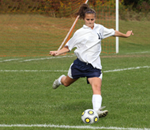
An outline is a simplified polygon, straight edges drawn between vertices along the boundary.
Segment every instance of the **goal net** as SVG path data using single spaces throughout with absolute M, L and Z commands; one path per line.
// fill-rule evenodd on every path
M 0 10 L 0 17 L 1 21 L 0 28 L 0 32 L 1 36 L 0 41 L 0 46 L 1 50 L 0 53 L 0 57 L 10 57 L 15 56 L 19 57 L 28 56 L 48 56 L 50 50 L 57 50 L 63 42 L 63 47 L 66 42 L 72 35 L 75 31 L 83 26 L 84 21 L 79 19 L 71 31 L 72 33 L 68 35 L 70 37 L 66 37 L 76 18 L 75 14 L 83 3 L 87 2 L 87 0 L 29 0 L 24 1 L 20 0 L 0 0 L 0 6 L 2 10 Z M 115 11 L 116 7 L 115 0 L 88 0 L 88 3 L 90 7 L 96 10 L 97 16 L 96 23 L 102 24 L 108 28 L 115 28 Z M 102 53 L 107 53 L 107 54 L 116 52 L 116 45 L 115 38 L 110 37 L 102 41 Z
M 97 0 L 93 3 L 89 1 L 89 5 L 93 6 L 94 4 L 94 9 L 96 10 L 97 16 L 96 22 L 103 25 L 108 28 L 111 28 L 116 29 L 116 0 Z M 113 37 L 109 37 L 109 38 L 102 40 L 102 53 L 110 54 L 111 53 L 116 53 L 116 39 Z

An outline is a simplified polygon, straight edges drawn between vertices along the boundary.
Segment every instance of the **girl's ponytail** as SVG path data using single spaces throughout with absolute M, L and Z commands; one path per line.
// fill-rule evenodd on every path
M 95 14 L 96 15 L 95 11 L 88 6 L 88 4 L 82 4 L 79 10 L 76 14 L 77 15 L 81 16 L 79 17 L 83 19 L 85 18 L 85 14 Z

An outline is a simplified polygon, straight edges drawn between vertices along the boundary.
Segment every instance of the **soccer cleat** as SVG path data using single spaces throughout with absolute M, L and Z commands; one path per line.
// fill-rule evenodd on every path
M 51 87 L 54 89 L 56 89 L 62 84 L 58 81 L 60 80 L 62 80 L 60 79 L 66 75 L 61 75 L 60 77 L 53 82 L 53 86 Z
M 99 117 L 99 118 L 107 116 L 108 112 L 108 110 L 103 110 L 103 111 L 101 110 L 105 108 L 105 106 L 104 106 L 102 107 L 98 110 L 96 111 Z
M 99 118 L 107 116 L 108 112 L 108 110 L 103 110 L 105 111 L 97 111 Z
M 52 89 L 53 87 L 53 89 L 57 89 L 60 85 L 60 84 L 57 78 L 53 83 Z

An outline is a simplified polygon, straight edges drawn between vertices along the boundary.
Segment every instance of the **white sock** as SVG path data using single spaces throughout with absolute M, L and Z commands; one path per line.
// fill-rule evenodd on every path
M 60 85 L 62 85 L 61 81 L 62 77 L 66 76 L 65 75 L 61 75 L 58 79 Z
M 92 97 L 93 110 L 97 110 L 96 111 L 100 109 L 101 108 L 102 100 L 102 96 L 97 94 L 94 94 Z

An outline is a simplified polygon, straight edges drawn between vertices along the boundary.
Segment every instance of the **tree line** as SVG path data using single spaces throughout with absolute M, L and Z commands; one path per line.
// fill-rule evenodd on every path
M 48 13 L 46 14 L 50 13 L 50 15 L 55 15 L 57 14 L 53 12 L 57 12 L 61 13 L 60 10 L 65 10 L 59 8 L 69 8 L 73 10 L 77 7 L 75 5 L 74 3 L 78 1 L 78 4 L 80 4 L 84 2 L 86 0 L 0 0 L 0 13 Z M 150 0 L 119 0 L 122 6 L 126 6 L 123 8 L 128 8 L 128 9 L 137 11 L 138 12 L 144 11 L 145 12 L 149 12 L 150 10 Z M 115 0 L 89 0 L 91 4 L 92 2 L 94 7 L 94 3 L 96 3 L 96 1 L 101 1 L 103 3 L 110 1 L 114 1 L 115 3 Z

